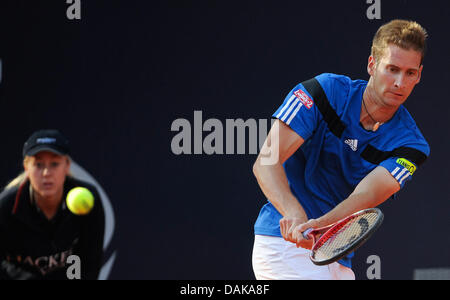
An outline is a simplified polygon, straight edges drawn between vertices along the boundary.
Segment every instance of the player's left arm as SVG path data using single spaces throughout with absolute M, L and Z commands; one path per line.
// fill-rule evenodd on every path
M 105 226 L 105 219 L 104 210 L 100 196 L 95 189 L 91 189 L 95 198 L 95 204 L 93 209 L 89 215 L 85 216 L 85 221 L 82 227 L 79 246 L 80 255 L 82 266 L 81 270 L 82 272 L 82 280 L 95 280 L 98 278 L 103 262 L 103 246 Z
M 388 199 L 394 194 L 399 191 L 401 187 L 398 181 L 384 167 L 378 166 L 359 182 L 352 194 L 333 209 L 331 211 L 319 218 L 310 220 L 306 223 L 299 225 L 296 229 L 298 238 L 301 238 L 301 232 L 302 232 L 310 227 L 317 228 L 323 227 L 334 223 L 356 212 L 364 209 L 376 207 Z

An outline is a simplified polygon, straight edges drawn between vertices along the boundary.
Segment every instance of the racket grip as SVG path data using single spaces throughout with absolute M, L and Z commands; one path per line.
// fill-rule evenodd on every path
M 302 233 L 302 234 L 304 238 L 308 240 L 310 239 L 309 234 L 315 229 L 311 228 L 309 228 Z

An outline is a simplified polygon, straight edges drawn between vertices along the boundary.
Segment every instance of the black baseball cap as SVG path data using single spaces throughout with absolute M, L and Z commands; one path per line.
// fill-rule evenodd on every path
M 33 133 L 28 139 L 25 143 L 23 149 L 23 156 L 33 156 L 40 152 L 44 151 L 48 151 L 60 155 L 67 155 L 70 153 L 69 144 L 68 140 L 57 130 L 51 129 L 45 130 L 40 130 Z

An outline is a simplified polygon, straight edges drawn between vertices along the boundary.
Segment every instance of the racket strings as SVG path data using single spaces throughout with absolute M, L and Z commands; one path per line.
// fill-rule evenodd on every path
M 379 217 L 378 213 L 374 212 L 364 214 L 355 216 L 355 217 L 348 220 L 333 227 L 320 238 L 315 247 L 314 252 L 314 259 L 318 261 L 322 260 L 326 260 L 336 256 L 344 252 L 348 249 L 358 240 L 362 237 L 376 224 Z

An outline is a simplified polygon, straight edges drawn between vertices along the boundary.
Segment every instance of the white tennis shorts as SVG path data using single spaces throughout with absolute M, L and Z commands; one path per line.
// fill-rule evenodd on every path
M 355 275 L 351 269 L 336 262 L 325 266 L 318 266 L 313 264 L 309 257 L 310 251 L 302 248 L 297 248 L 295 244 L 287 241 L 280 237 L 256 235 L 254 244 L 252 261 L 254 273 L 257 280 L 355 280 Z

